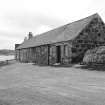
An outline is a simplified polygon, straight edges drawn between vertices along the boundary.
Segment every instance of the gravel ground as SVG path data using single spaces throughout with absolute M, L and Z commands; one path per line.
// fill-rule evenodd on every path
M 38 66 L 30 64 L 20 63 L 14 63 L 6 66 L 2 66 L 0 69 L 0 105 L 105 105 L 105 72 L 103 71 L 91 71 L 87 69 L 81 69 L 77 67 L 79 66 L 67 67 L 58 67 L 42 66 Z

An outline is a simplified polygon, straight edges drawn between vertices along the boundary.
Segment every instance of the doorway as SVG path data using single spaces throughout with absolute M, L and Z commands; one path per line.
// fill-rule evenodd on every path
M 57 53 L 56 63 L 60 63 L 61 61 L 61 47 L 60 46 L 56 46 L 56 55 Z

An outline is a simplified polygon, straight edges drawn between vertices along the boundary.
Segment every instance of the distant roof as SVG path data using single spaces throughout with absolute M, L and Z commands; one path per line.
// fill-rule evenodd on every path
M 19 49 L 33 47 L 42 45 L 55 43 L 58 42 L 66 41 L 74 39 L 89 23 L 92 19 L 96 17 L 101 17 L 97 14 L 97 13 L 90 16 L 80 20 L 73 22 L 69 24 L 67 24 L 63 26 L 57 28 L 41 34 L 36 36 L 31 39 L 25 41 L 16 49 Z

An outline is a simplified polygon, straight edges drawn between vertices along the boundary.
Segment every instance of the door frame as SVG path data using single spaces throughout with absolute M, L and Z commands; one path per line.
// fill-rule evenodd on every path
M 56 63 L 61 63 L 61 46 L 59 45 L 57 46 L 56 47 Z

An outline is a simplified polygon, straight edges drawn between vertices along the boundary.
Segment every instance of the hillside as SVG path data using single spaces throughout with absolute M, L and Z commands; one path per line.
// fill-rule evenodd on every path
M 2 49 L 0 51 L 0 55 L 14 55 L 15 50 L 14 52 L 14 50 Z

